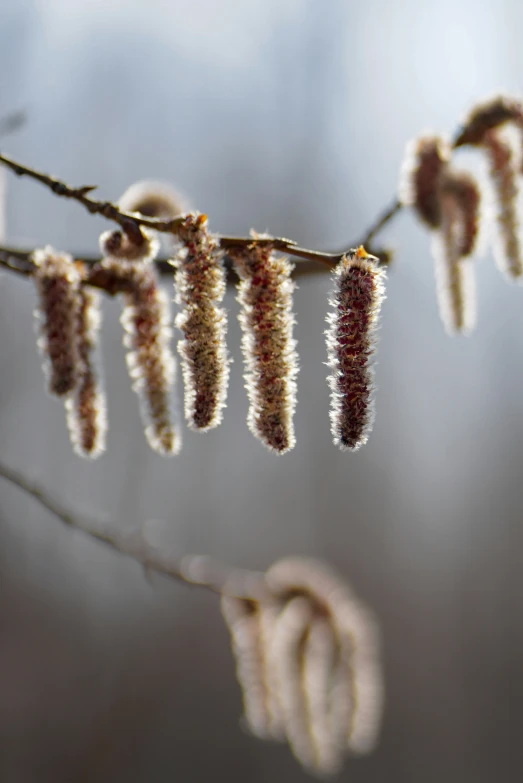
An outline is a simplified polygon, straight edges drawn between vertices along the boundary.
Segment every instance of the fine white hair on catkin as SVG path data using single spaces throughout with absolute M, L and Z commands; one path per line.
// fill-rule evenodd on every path
M 83 457 L 96 458 L 105 451 L 107 428 L 106 398 L 102 388 L 100 364 L 97 356 L 98 338 L 101 326 L 100 294 L 93 289 L 83 286 L 80 292 L 80 303 L 77 322 L 77 348 L 79 356 L 79 369 L 77 386 L 66 399 L 65 403 L 69 433 L 75 452 Z
M 121 320 L 125 333 L 124 344 L 128 349 L 127 362 L 130 375 L 133 380 L 133 389 L 140 398 L 146 438 L 153 449 L 164 455 L 173 455 L 178 453 L 181 447 L 181 434 L 177 426 L 172 408 L 172 392 L 175 381 L 176 363 L 170 347 L 171 331 L 170 324 L 171 320 L 169 300 L 159 283 L 154 265 L 148 262 L 154 260 L 158 247 L 157 241 L 144 232 L 144 243 L 137 249 L 126 236 L 117 237 L 118 232 L 111 232 L 113 237 L 101 236 L 101 252 L 111 251 L 100 264 L 116 279 L 126 283 L 122 296 L 124 305 Z M 138 254 L 141 248 L 142 260 Z
M 39 318 L 40 332 L 38 346 L 45 359 L 44 368 L 48 381 L 48 389 L 51 394 L 62 397 L 70 393 L 78 382 L 79 360 L 76 329 L 80 304 L 80 295 L 81 275 L 71 256 L 64 253 L 59 253 L 50 247 L 34 251 L 32 257 L 35 267 L 34 277 L 39 303 L 35 314 Z
M 229 361 L 226 343 L 227 323 L 226 311 L 220 306 L 226 290 L 226 274 L 221 256 L 217 251 L 217 243 L 208 230 L 206 216 L 194 213 L 189 213 L 177 235 L 184 247 L 178 254 L 174 262 L 176 269 L 174 284 L 176 301 L 182 308 L 175 320 L 175 326 L 183 332 L 185 338 L 178 343 L 184 381 L 184 404 L 186 421 L 192 430 L 204 432 L 221 424 L 226 403 L 229 377 Z
M 242 345 L 246 371 L 244 376 L 249 399 L 248 425 L 252 433 L 272 451 L 283 454 L 295 446 L 294 419 L 296 405 L 298 360 L 293 332 L 295 321 L 293 311 L 293 296 L 295 285 L 291 277 L 294 266 L 285 258 L 277 257 L 270 246 L 257 244 L 255 235 L 252 247 L 232 255 L 240 280 L 238 291 L 238 301 L 241 306 L 239 319 L 243 334 Z
M 334 290 L 330 301 L 333 311 L 326 317 L 329 325 L 326 335 L 328 362 L 332 372 L 328 379 L 331 390 L 331 430 L 334 442 L 343 450 L 357 450 L 367 442 L 374 420 L 374 372 L 371 361 L 375 350 L 379 314 L 385 294 L 385 271 L 378 266 L 374 257 L 368 255 L 362 247 L 343 257 L 334 270 Z

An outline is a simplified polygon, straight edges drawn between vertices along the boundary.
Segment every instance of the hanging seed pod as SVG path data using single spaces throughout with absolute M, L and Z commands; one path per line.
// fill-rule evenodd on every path
M 76 328 L 77 338 L 77 348 L 79 356 L 79 369 L 77 386 L 65 401 L 70 438 L 76 453 L 84 457 L 95 458 L 105 451 L 107 428 L 106 399 L 101 386 L 99 364 L 96 358 L 101 320 L 100 297 L 98 292 L 84 286 L 79 293 L 80 303 Z
M 185 417 L 190 428 L 199 431 L 206 431 L 221 424 L 226 403 L 229 375 L 229 362 L 226 344 L 227 323 L 225 310 L 219 306 L 226 291 L 226 275 L 221 258 L 216 253 L 217 243 L 207 229 L 207 220 L 205 215 L 187 214 L 178 236 L 184 245 L 175 262 L 176 269 L 175 286 L 176 301 L 182 308 L 175 321 L 175 325 L 183 332 L 185 339 L 178 342 L 178 349 L 181 359 L 185 390 Z
M 328 363 L 333 371 L 328 380 L 331 390 L 331 427 L 334 443 L 342 449 L 356 450 L 367 442 L 374 420 L 374 402 L 372 398 L 374 390 L 372 359 L 375 349 L 379 314 L 384 295 L 385 272 L 376 265 L 376 260 L 361 247 L 345 255 L 334 271 L 335 289 L 330 303 L 335 311 L 326 317 L 330 326 L 326 333 L 327 337 Z
M 291 277 L 293 266 L 287 259 L 276 257 L 271 247 L 254 244 L 242 253 L 231 254 L 241 281 L 238 290 L 238 301 L 241 306 L 239 320 L 243 332 L 242 345 L 246 369 L 245 378 L 249 400 L 248 425 L 252 433 L 271 450 L 283 454 L 294 447 L 295 439 L 293 419 L 296 405 L 296 378 L 298 371 L 296 343 L 293 337 L 294 316 L 292 299 L 295 285 Z
M 426 135 L 415 139 L 408 144 L 400 180 L 399 196 L 402 203 L 413 207 L 420 220 L 429 228 L 434 229 L 439 227 L 442 219 L 440 202 L 438 193 L 441 179 L 450 158 L 450 145 L 443 138 L 432 135 Z
M 32 256 L 35 267 L 34 278 L 39 299 L 39 307 L 36 313 L 40 320 L 40 337 L 37 343 L 46 361 L 44 367 L 48 380 L 48 389 L 51 394 L 62 397 L 71 392 L 75 387 L 78 379 L 79 359 L 76 337 L 76 329 L 80 300 L 79 296 L 81 277 L 70 255 L 57 252 L 50 247 L 35 251 Z
M 102 252 L 109 253 L 100 266 L 122 283 L 124 305 L 121 321 L 126 333 L 124 343 L 129 350 L 127 361 L 130 375 L 133 380 L 133 390 L 139 395 L 147 440 L 153 449 L 164 455 L 172 455 L 178 453 L 181 447 L 181 437 L 174 420 L 171 397 L 175 379 L 175 360 L 170 348 L 171 333 L 169 299 L 159 284 L 154 266 L 149 263 L 156 255 L 159 244 L 146 233 L 141 247 L 136 247 L 128 237 L 117 232 L 109 232 L 109 235 L 102 235 L 100 243 Z
M 449 168 L 442 180 L 440 191 L 440 199 L 442 219 L 440 229 L 434 234 L 432 246 L 435 266 L 438 300 L 441 318 L 448 334 L 469 334 L 476 324 L 476 299 L 473 260 L 469 257 L 475 250 L 479 231 L 480 215 L 480 193 L 475 180 L 466 172 L 456 171 Z
M 502 138 L 500 134 L 493 130 L 486 132 L 483 136 L 483 143 L 488 158 L 490 175 L 496 206 L 496 218 L 497 236 L 495 245 L 496 257 L 499 268 L 509 279 L 519 282 L 523 276 L 523 263 L 519 222 L 517 213 L 519 192 L 518 175 L 513 152 L 509 143 Z

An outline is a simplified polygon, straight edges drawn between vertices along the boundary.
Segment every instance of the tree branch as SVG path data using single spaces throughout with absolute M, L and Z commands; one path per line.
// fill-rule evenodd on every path
M 135 236 L 143 226 L 163 233 L 177 235 L 184 221 L 184 216 L 180 215 L 169 220 L 160 220 L 122 211 L 112 202 L 95 200 L 90 195 L 96 186 L 87 185 L 72 187 L 60 180 L 24 165 L 0 153 L 0 163 L 2 163 L 18 176 L 26 176 L 41 183 L 56 195 L 74 200 L 83 205 L 90 213 L 99 215 L 115 222 L 127 233 Z M 256 239 L 257 245 L 269 245 L 275 250 L 306 261 L 311 261 L 325 265 L 332 269 L 351 248 L 334 253 L 323 252 L 300 247 L 292 240 L 285 238 L 261 237 Z M 253 237 L 237 237 L 214 235 L 221 250 L 226 250 L 247 247 L 253 244 Z M 398 203 L 395 209 L 380 218 L 378 223 L 367 234 L 367 240 L 372 239 L 395 215 L 402 205 Z M 12 265 L 7 267 L 14 271 Z M 7 247 L 4 251 L 9 255 Z
M 141 565 L 147 575 L 154 573 L 162 575 L 176 581 L 206 589 L 214 593 L 260 601 L 266 593 L 264 586 L 264 575 L 260 572 L 228 568 L 213 561 L 210 557 L 201 555 L 187 555 L 180 558 L 175 558 L 157 550 L 147 541 L 145 524 L 141 529 L 119 533 L 113 532 L 100 520 L 81 518 L 52 496 L 42 487 L 6 465 L 0 462 L 0 477 L 17 487 L 32 498 L 69 528 L 77 530 L 98 541 L 117 552 L 131 558 Z

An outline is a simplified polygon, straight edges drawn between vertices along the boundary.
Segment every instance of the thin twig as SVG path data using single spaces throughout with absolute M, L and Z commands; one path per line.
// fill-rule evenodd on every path
M 157 573 L 179 582 L 201 587 L 215 593 L 256 600 L 264 596 L 264 578 L 262 573 L 230 568 L 220 565 L 207 556 L 197 555 L 189 555 L 179 558 L 166 555 L 153 547 L 147 542 L 145 526 L 140 530 L 122 533 L 111 532 L 103 521 L 80 517 L 52 496 L 42 487 L 10 467 L 0 462 L 0 476 L 27 494 L 69 528 L 78 530 L 121 554 L 131 558 L 141 565 L 147 574 Z
M 167 220 L 146 217 L 122 211 L 113 203 L 106 201 L 97 201 L 89 195 L 97 187 L 89 185 L 73 187 L 51 176 L 26 166 L 0 153 L 0 161 L 18 176 L 26 176 L 41 183 L 56 195 L 74 200 L 80 203 L 92 214 L 100 215 L 119 224 L 125 232 L 140 236 L 140 228 L 145 227 L 153 229 L 159 232 L 177 235 L 184 221 L 183 215 Z M 330 253 L 298 247 L 294 241 L 284 238 L 263 237 L 255 239 L 258 245 L 270 245 L 274 250 L 286 253 L 294 257 L 323 264 L 332 269 L 350 249 L 336 253 Z M 220 248 L 224 250 L 252 245 L 253 237 L 235 237 L 216 235 Z M 395 213 L 386 219 L 382 218 L 379 227 L 372 230 L 372 237 L 393 217 Z

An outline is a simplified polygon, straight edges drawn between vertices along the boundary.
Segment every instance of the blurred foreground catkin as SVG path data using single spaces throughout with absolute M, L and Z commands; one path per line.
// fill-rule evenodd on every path
M 370 751 L 377 740 L 383 704 L 383 692 L 377 629 L 372 617 L 337 576 L 317 561 L 291 557 L 274 564 L 266 574 L 267 595 L 257 603 L 243 599 L 222 598 L 222 610 L 230 631 L 237 664 L 237 674 L 243 695 L 246 721 L 253 732 L 263 738 L 286 738 L 294 754 L 303 766 L 317 774 L 331 774 L 339 771 L 346 751 L 361 753 Z
M 81 276 L 71 256 L 54 251 L 50 246 L 32 253 L 35 266 L 34 278 L 39 299 L 39 306 L 36 313 L 40 321 L 40 336 L 38 345 L 46 360 L 44 367 L 48 380 L 49 393 L 62 397 L 68 394 L 74 389 L 78 379 L 79 361 L 76 332 L 80 302 L 79 296 Z
M 238 290 L 238 301 L 241 306 L 239 319 L 243 334 L 242 345 L 246 368 L 245 379 L 249 398 L 248 427 L 270 450 L 283 454 L 294 447 L 295 440 L 293 419 L 296 405 L 296 378 L 298 371 L 296 343 L 293 337 L 294 316 L 292 298 L 295 286 L 291 278 L 293 267 L 287 259 L 275 256 L 270 247 L 253 244 L 251 248 L 232 256 L 241 281 Z
M 130 375 L 133 380 L 133 389 L 139 395 L 147 440 L 153 449 L 164 455 L 172 455 L 178 453 L 181 447 L 181 436 L 174 420 L 171 397 L 175 379 L 175 361 L 169 346 L 171 336 L 169 299 L 159 284 L 154 266 L 147 262 L 154 258 L 157 252 L 157 243 L 146 234 L 144 245 L 141 249 L 143 260 L 140 260 L 140 248 L 133 245 L 128 238 L 118 232 L 109 232 L 101 237 L 101 249 L 106 255 L 101 265 L 116 279 L 125 283 L 125 290 L 122 295 L 124 303 L 121 321 L 126 333 L 124 343 L 129 349 L 127 360 Z
M 236 662 L 236 672 L 243 696 L 244 718 L 249 729 L 256 736 L 262 739 L 277 739 L 282 737 L 281 717 L 279 705 L 271 679 L 272 674 L 269 668 L 267 657 L 271 634 L 271 618 L 269 613 L 258 603 L 245 599 L 223 596 L 221 603 L 222 612 L 230 632 L 233 651 Z
M 333 372 L 328 378 L 331 391 L 331 427 L 334 443 L 342 449 L 356 450 L 367 442 L 374 420 L 374 389 L 372 359 L 375 349 L 378 320 L 384 293 L 385 271 L 377 266 L 377 260 L 360 248 L 343 257 L 334 271 L 335 288 L 330 302 L 334 311 L 326 317 L 330 326 L 326 333 L 329 364 Z
M 99 363 L 96 354 L 101 321 L 100 296 L 98 292 L 83 286 L 79 294 L 80 302 L 77 319 L 77 348 L 79 357 L 77 386 L 66 399 L 67 420 L 71 441 L 76 452 L 81 456 L 95 458 L 105 451 L 107 420 L 105 395 L 101 387 Z
M 178 235 L 184 246 L 174 262 L 176 267 L 175 284 L 176 302 L 183 308 L 176 318 L 175 324 L 184 334 L 185 339 L 179 342 L 178 349 L 181 359 L 185 390 L 185 415 L 189 428 L 205 432 L 221 423 L 226 402 L 229 376 L 229 362 L 226 343 L 227 322 L 225 310 L 219 306 L 226 291 L 226 275 L 221 258 L 216 252 L 217 244 L 207 229 L 207 220 L 204 215 L 188 214 Z

